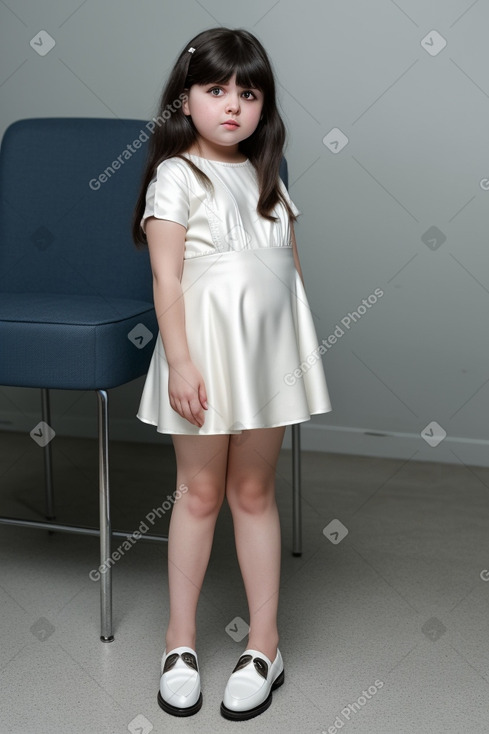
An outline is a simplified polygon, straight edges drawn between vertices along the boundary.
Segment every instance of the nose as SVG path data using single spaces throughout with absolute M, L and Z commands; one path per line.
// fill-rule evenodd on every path
M 239 112 L 240 106 L 239 94 L 236 90 L 236 92 L 230 92 L 228 98 L 226 106 L 226 112 L 235 113 Z

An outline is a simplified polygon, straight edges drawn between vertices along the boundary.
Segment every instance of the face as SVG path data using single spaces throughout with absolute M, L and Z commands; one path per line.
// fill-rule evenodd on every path
M 197 145 L 195 150 L 206 157 L 225 160 L 239 157 L 238 144 L 252 135 L 258 125 L 263 105 L 263 93 L 256 89 L 236 86 L 236 75 L 225 84 L 192 85 L 182 108 L 184 113 L 191 116 L 198 133 Z

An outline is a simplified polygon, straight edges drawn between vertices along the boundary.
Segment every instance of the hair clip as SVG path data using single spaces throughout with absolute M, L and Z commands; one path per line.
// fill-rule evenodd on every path
M 191 46 L 188 50 L 188 52 L 193 53 L 194 53 L 196 49 L 192 47 Z

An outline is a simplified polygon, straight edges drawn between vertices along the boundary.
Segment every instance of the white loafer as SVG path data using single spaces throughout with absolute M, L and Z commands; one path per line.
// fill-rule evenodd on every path
M 165 649 L 161 663 L 161 670 L 160 687 L 157 698 L 159 706 L 168 713 L 177 716 L 187 716 L 197 713 L 202 705 L 202 697 L 200 681 L 200 676 L 196 652 L 192 648 L 181 646 L 172 650 L 167 654 Z
M 244 720 L 259 715 L 269 707 L 272 701 L 272 691 L 284 683 L 284 669 L 282 657 L 278 647 L 275 661 L 271 662 L 267 656 L 257 650 L 248 648 L 241 656 L 227 683 L 221 705 L 221 714 L 226 718 L 234 720 Z

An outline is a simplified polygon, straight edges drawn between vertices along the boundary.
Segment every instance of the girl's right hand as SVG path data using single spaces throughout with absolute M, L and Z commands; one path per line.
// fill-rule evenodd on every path
M 168 388 L 170 404 L 173 409 L 180 415 L 191 423 L 200 428 L 204 423 L 204 409 L 208 408 L 207 398 L 205 386 L 202 376 L 191 360 L 177 366 L 169 366 L 169 381 Z

